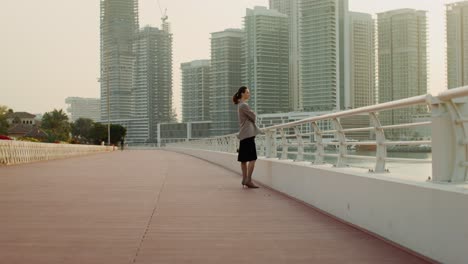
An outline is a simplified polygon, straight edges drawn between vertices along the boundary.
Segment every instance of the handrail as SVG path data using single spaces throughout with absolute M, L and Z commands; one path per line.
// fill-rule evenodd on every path
M 396 109 L 429 102 L 432 95 L 426 95 L 418 96 L 380 104 L 342 111 L 308 118 L 301 120 L 283 124 L 273 126 L 264 128 L 269 130 L 283 128 L 305 124 L 307 123 L 320 121 L 325 120 L 330 120 L 336 118 L 348 117 L 350 116 L 367 113 L 376 112 L 384 110 L 392 110 Z
M 348 154 L 347 148 L 355 146 L 376 146 L 375 163 L 374 171 L 378 173 L 388 172 L 385 161 L 432 162 L 428 160 L 421 161 L 412 159 L 392 158 L 387 157 L 388 147 L 400 145 L 432 145 L 433 158 L 437 158 L 439 164 L 450 164 L 450 166 L 433 164 L 433 181 L 459 182 L 468 180 L 468 117 L 468 86 L 441 92 L 437 97 L 430 94 L 422 95 L 390 102 L 311 117 L 300 120 L 268 127 L 260 129 L 266 134 L 257 136 L 257 145 L 259 149 L 259 154 L 269 158 L 287 159 L 289 155 L 295 155 L 295 161 L 302 161 L 304 156 L 316 156 L 314 164 L 320 164 L 325 161 L 322 157 L 337 157 L 335 167 L 345 167 L 346 158 L 359 159 L 369 159 L 369 156 L 363 157 Z M 234 153 L 238 143 L 237 134 L 224 135 L 182 143 L 169 144 L 167 146 L 197 148 Z M 416 120 L 408 123 L 381 125 L 379 112 L 407 108 L 417 109 L 421 104 L 427 107 L 429 121 Z M 429 125 L 432 130 L 432 140 L 423 139 L 406 141 L 400 139 L 392 141 L 387 138 L 384 132 L 395 129 L 407 129 Z M 366 113 L 370 118 L 368 127 L 348 127 L 344 128 L 340 118 L 359 116 L 364 117 Z M 374 131 L 376 140 L 355 142 L 347 139 L 345 134 L 359 131 Z M 323 121 L 333 124 L 333 129 L 320 130 L 318 123 Z M 322 134 L 334 134 L 335 142 L 327 142 Z M 325 153 L 324 149 L 335 146 L 338 152 L 333 154 Z M 310 129 L 302 133 L 300 127 L 307 124 Z M 292 129 L 290 134 L 286 133 L 286 129 Z M 312 149 L 315 153 L 305 152 Z M 420 114 L 414 110 L 413 115 Z
M 436 97 L 440 100 L 445 101 L 455 98 L 459 97 L 463 97 L 468 96 L 468 86 L 463 86 L 465 87 L 454 88 L 456 89 L 450 89 L 442 92 Z
M 31 162 L 57 159 L 77 156 L 86 155 L 94 153 L 107 152 L 115 150 L 115 148 L 111 146 L 80 145 L 74 144 L 64 144 L 42 143 L 28 142 L 5 140 L 0 140 L 0 165 L 9 165 L 27 163 Z

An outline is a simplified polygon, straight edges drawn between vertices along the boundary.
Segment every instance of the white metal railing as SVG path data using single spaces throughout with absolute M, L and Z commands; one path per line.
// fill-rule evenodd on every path
M 63 144 L 41 143 L 27 142 L 4 140 L 0 140 L 0 165 L 8 165 L 26 163 L 38 161 L 50 160 L 70 157 L 102 152 L 107 152 L 115 150 L 115 147 L 101 146 L 81 145 Z
M 379 173 L 387 171 L 385 162 L 392 161 L 429 162 L 436 161 L 432 163 L 433 171 L 433 181 L 440 182 L 460 182 L 467 181 L 468 161 L 468 106 L 467 102 L 468 86 L 445 91 L 436 96 L 428 94 L 375 105 L 312 117 L 293 122 L 263 128 L 264 135 L 257 136 L 256 140 L 259 156 L 270 158 L 288 159 L 291 154 L 295 156 L 294 161 L 304 161 L 306 156 L 314 157 L 312 164 L 323 164 L 326 157 L 336 158 L 334 165 L 339 168 L 347 166 L 346 159 L 371 160 L 375 161 L 373 171 Z M 378 115 L 383 111 L 419 106 L 427 107 L 430 121 L 398 124 L 383 126 Z M 236 134 L 232 134 L 223 136 L 166 145 L 170 147 L 192 148 L 234 153 L 238 147 L 239 141 Z M 432 160 L 414 160 L 402 158 L 391 158 L 387 156 L 387 146 L 432 145 Z M 431 140 L 423 140 L 393 141 L 386 138 L 385 132 L 394 129 L 403 129 L 428 126 L 432 129 Z M 343 129 L 341 119 L 364 114 L 368 115 L 372 126 Z M 368 131 L 375 133 L 375 139 L 367 141 L 351 142 L 346 138 L 346 133 Z M 349 145 L 362 146 L 375 146 L 375 156 L 351 155 L 348 150 Z M 320 129 L 319 122 L 332 122 L 334 129 L 324 131 Z M 323 136 L 334 134 L 335 142 L 325 142 Z M 324 150 L 330 146 L 335 146 L 337 153 L 328 153 Z M 301 131 L 300 126 L 309 125 L 309 132 Z

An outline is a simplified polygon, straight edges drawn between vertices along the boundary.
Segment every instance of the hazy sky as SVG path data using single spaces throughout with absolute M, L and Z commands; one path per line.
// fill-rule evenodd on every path
M 1 0 L 0 19 L 0 105 L 6 105 L 16 111 L 27 111 L 33 113 L 41 113 L 58 108 L 66 109 L 65 98 L 71 96 L 99 98 L 100 94 L 97 78 L 99 77 L 99 0 L 17 0 L 13 1 Z M 230 28 L 240 28 L 246 8 L 251 8 L 256 5 L 268 6 L 268 0 L 160 0 L 162 8 L 167 8 L 173 36 L 174 103 L 180 116 L 180 63 L 198 59 L 210 59 L 210 33 Z M 374 13 L 401 8 L 413 8 L 428 11 L 429 31 L 429 92 L 438 93 L 445 88 L 445 23 L 444 4 L 458 1 L 447 0 L 349 0 L 351 11 Z M 161 14 L 156 0 L 140 0 L 139 10 L 140 14 L 140 27 L 149 24 L 159 27 Z

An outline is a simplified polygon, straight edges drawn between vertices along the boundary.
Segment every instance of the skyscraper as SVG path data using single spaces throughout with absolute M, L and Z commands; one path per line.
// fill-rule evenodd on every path
M 350 12 L 350 74 L 350 108 L 357 108 L 375 104 L 375 59 L 374 20 L 370 14 Z
M 378 49 L 379 103 L 387 102 L 419 95 L 427 93 L 427 31 L 426 12 L 412 9 L 399 9 L 378 14 Z M 381 113 L 381 120 L 383 124 L 398 124 L 410 122 L 413 116 L 417 114 L 418 108 L 405 108 Z M 408 136 L 409 130 L 401 134 L 394 135 L 395 137 Z
M 70 106 L 67 110 L 71 115 L 71 121 L 75 122 L 78 118 L 86 118 L 91 119 L 96 122 L 100 120 L 100 99 L 96 98 L 87 98 L 73 97 L 69 97 L 65 99 L 65 103 L 69 104 Z
M 464 1 L 446 5 L 446 11 L 447 55 L 447 83 L 449 89 L 468 85 L 468 1 Z
M 133 135 L 141 141 L 146 136 L 145 142 L 155 143 L 157 140 L 157 124 L 163 122 L 169 122 L 173 120 L 172 105 L 172 34 L 170 33 L 168 23 L 163 20 L 162 29 L 147 26 L 140 30 L 135 40 L 134 51 L 136 55 L 136 59 L 134 75 L 133 108 L 133 121 L 130 128 L 129 135 Z M 138 131 L 138 133 L 132 133 Z
M 289 44 L 288 21 L 287 15 L 280 13 L 275 10 L 269 10 L 265 7 L 257 7 L 253 9 L 247 9 L 245 20 L 245 31 L 243 41 L 243 57 L 242 78 L 243 84 L 247 85 L 250 89 L 251 94 L 250 105 L 258 114 L 283 112 L 289 112 Z
M 138 0 L 101 0 L 100 5 L 101 11 L 100 15 L 101 67 L 100 77 L 101 89 L 101 121 L 108 121 L 108 113 L 110 113 L 110 120 L 116 120 L 127 119 L 131 117 L 131 99 L 133 75 L 133 70 L 135 58 L 133 51 L 133 45 L 134 39 L 139 27 L 138 12 Z
M 288 16 L 289 40 L 289 101 L 290 109 L 294 111 L 299 111 L 304 107 L 302 107 L 300 83 L 299 67 L 300 65 L 300 53 L 299 30 L 300 21 L 299 4 L 299 0 L 270 0 L 269 5 L 270 9 L 274 9 Z
M 211 129 L 212 136 L 219 135 L 224 135 L 237 132 L 239 128 L 237 113 L 237 106 L 232 103 L 232 97 L 237 91 L 242 84 L 241 79 L 242 47 L 241 49 L 242 39 L 244 34 L 242 30 L 238 29 L 227 29 L 220 32 L 215 32 L 211 34 L 211 81 L 212 93 L 210 98 L 211 102 L 211 118 L 212 122 Z
M 304 111 L 331 111 L 349 108 L 349 80 L 350 76 L 349 65 L 349 25 L 348 0 L 302 0 L 300 4 L 300 82 L 302 106 Z
M 210 97 L 211 93 L 210 84 L 210 60 L 198 60 L 181 64 L 182 76 L 182 118 L 183 122 L 202 121 L 206 121 L 210 120 Z

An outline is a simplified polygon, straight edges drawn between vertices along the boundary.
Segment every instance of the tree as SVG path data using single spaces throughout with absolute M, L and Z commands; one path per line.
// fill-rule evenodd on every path
M 42 123 L 41 128 L 45 130 L 49 136 L 49 142 L 64 141 L 69 141 L 69 136 L 71 129 L 70 123 L 68 121 L 68 116 L 64 113 L 62 109 L 59 110 L 55 109 L 51 112 L 46 112 L 42 119 Z
M 121 125 L 115 124 L 111 124 L 110 128 L 111 140 L 111 144 L 119 145 L 117 144 L 126 137 L 126 128 Z
M 107 143 L 107 125 L 104 125 L 100 123 L 95 123 L 92 129 L 91 130 L 91 139 L 95 144 L 99 144 L 103 141 Z M 110 128 L 111 140 L 110 139 L 111 144 L 117 145 L 126 135 L 126 128 L 120 125 L 116 124 L 111 124 Z
M 8 124 L 6 116 L 8 112 L 8 107 L 1 105 L 0 106 L 0 134 L 7 134 L 9 128 L 9 124 Z
M 107 126 L 105 126 L 100 123 L 94 123 L 91 129 L 90 134 L 90 140 L 95 144 L 100 145 L 102 141 L 106 142 L 107 140 Z
M 91 133 L 92 129 L 94 125 L 94 124 L 93 120 L 86 118 L 80 118 L 75 121 L 75 122 L 71 124 L 71 128 L 72 136 L 78 143 L 88 143 L 92 140 Z

